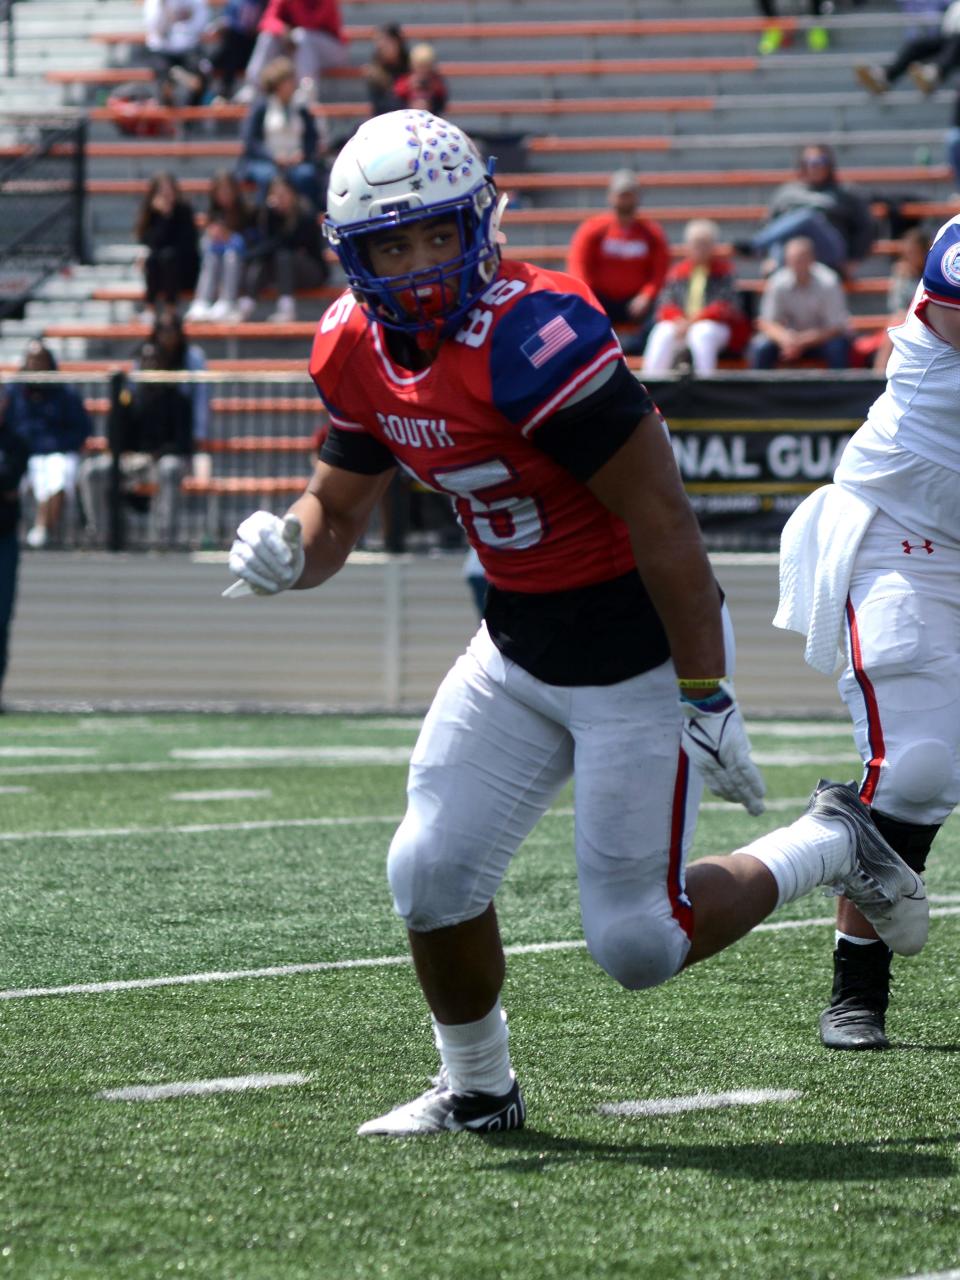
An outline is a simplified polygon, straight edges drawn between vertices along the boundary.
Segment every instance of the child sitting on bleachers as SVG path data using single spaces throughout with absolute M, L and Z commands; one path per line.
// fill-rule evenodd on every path
M 187 320 L 220 322 L 246 319 L 250 312 L 244 309 L 245 299 L 238 301 L 242 279 L 244 257 L 253 227 L 255 212 L 236 177 L 229 172 L 221 171 L 211 180 L 206 228 L 201 241 L 202 260 L 194 300 L 185 316 Z

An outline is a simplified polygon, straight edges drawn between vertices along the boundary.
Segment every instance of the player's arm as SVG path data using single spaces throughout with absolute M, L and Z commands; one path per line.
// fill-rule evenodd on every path
M 662 421 L 656 412 L 646 414 L 620 448 L 586 482 L 596 497 L 627 524 L 638 570 L 666 630 L 679 683 L 683 750 L 715 794 L 743 806 L 753 815 L 763 812 L 764 782 L 752 760 L 749 741 L 732 687 L 725 681 L 726 663 L 719 595 L 696 518 L 687 499 Z
M 384 446 L 361 429 L 343 431 L 332 425 L 321 448 L 321 455 L 306 490 L 282 518 L 265 511 L 255 512 L 240 524 L 230 552 L 229 567 L 236 578 L 257 594 L 272 594 L 291 588 L 302 589 L 320 585 L 340 569 L 366 526 L 370 514 L 388 486 L 395 469 L 394 458 Z M 243 587 L 228 588 L 228 594 L 237 594 Z
M 367 526 L 371 514 L 391 482 L 393 469 L 372 475 L 348 471 L 320 460 L 304 494 L 289 510 L 300 520 L 304 555 L 304 568 L 299 578 L 293 585 L 296 590 L 319 586 L 340 569 Z
M 678 678 L 686 680 L 700 678 L 713 683 L 726 672 L 719 593 L 695 516 L 687 498 L 660 415 L 655 411 L 647 413 L 619 449 L 586 482 L 594 496 L 627 525 L 638 570 L 665 628 Z

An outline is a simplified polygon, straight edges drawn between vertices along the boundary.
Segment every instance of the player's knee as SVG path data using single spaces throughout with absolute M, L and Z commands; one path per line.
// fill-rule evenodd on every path
M 428 931 L 477 915 L 477 910 L 469 899 L 466 885 L 462 884 L 456 867 L 444 856 L 440 842 L 433 837 L 429 829 L 410 819 L 409 815 L 401 824 L 392 840 L 387 859 L 387 874 L 396 912 L 411 930 Z
M 954 748 L 943 740 L 927 739 L 913 743 L 888 760 L 883 793 L 884 805 L 896 809 L 897 800 L 909 806 L 924 805 L 946 795 L 953 787 L 956 769 Z
M 680 970 L 690 942 L 673 918 L 652 919 L 633 914 L 619 919 L 608 920 L 587 933 L 587 944 L 591 955 L 605 972 L 626 989 L 636 990 L 658 986 L 673 976 Z

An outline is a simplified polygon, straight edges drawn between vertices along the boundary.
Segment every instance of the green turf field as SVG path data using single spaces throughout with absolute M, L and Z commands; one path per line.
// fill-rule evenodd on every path
M 883 1055 L 828 1054 L 819 1048 L 815 1023 L 829 986 L 830 928 L 822 924 L 833 908 L 820 895 L 792 907 L 736 948 L 653 992 L 626 994 L 597 970 L 580 946 L 568 806 L 548 815 L 518 857 L 498 902 L 506 942 L 515 948 L 567 942 L 569 947 L 524 950 L 510 957 L 506 995 L 515 1064 L 528 1100 L 528 1129 L 488 1140 L 462 1134 L 415 1140 L 357 1139 L 356 1125 L 425 1089 L 435 1064 L 427 1020 L 382 871 L 387 843 L 403 805 L 404 764 L 417 728 L 413 720 L 294 717 L 6 715 L 0 723 L 0 988 L 0 1277 L 169 1277 L 451 1280 L 573 1280 L 611 1277 L 883 1280 L 960 1268 L 960 969 L 955 942 L 960 924 L 960 827 L 949 823 L 938 842 L 928 880 L 936 914 L 924 955 L 899 963 L 889 1027 L 897 1048 Z M 752 735 L 775 808 L 757 821 L 719 802 L 704 807 L 697 852 L 725 851 L 797 815 L 818 776 L 853 777 L 859 770 L 844 726 L 756 726 Z M 793 1091 L 791 1099 L 662 1115 L 616 1117 L 599 1111 L 608 1104 L 745 1090 Z M 100 1096 L 107 1090 L 277 1076 L 271 1086 L 126 1101 Z

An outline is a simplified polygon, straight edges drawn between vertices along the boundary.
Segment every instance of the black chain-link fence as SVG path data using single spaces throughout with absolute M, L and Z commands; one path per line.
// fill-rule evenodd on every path
M 86 122 L 75 116 L 44 117 L 0 114 L 0 318 L 15 312 L 46 277 L 71 262 L 85 261 L 84 207 Z

